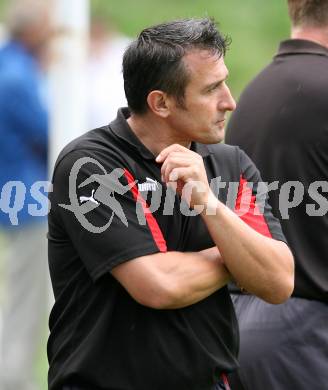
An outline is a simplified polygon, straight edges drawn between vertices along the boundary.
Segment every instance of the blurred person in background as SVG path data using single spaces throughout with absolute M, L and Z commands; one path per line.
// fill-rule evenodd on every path
M 28 0 L 11 3 L 7 17 L 8 41 L 0 50 L 0 176 L 1 200 L 0 223 L 7 242 L 5 280 L 5 290 L 3 314 L 3 326 L 1 338 L 0 383 L 0 390 L 29 390 L 33 388 L 33 375 L 36 353 L 40 344 L 42 333 L 45 329 L 48 290 L 47 283 L 46 229 L 44 217 L 32 216 L 27 204 L 35 205 L 40 209 L 40 204 L 30 193 L 33 184 L 38 181 L 45 181 L 47 177 L 48 117 L 45 106 L 42 64 L 46 61 L 46 47 L 50 34 L 50 20 L 45 1 Z M 16 205 L 19 211 L 16 218 L 8 214 L 8 210 Z
M 283 217 L 279 202 L 279 193 L 282 185 L 289 181 L 298 181 L 302 184 L 292 197 L 297 200 L 289 211 L 289 217 L 281 221 L 284 233 L 295 257 L 296 272 L 295 289 L 291 299 L 282 305 L 272 306 L 251 295 L 241 295 L 235 290 L 233 296 L 241 332 L 240 367 L 238 375 L 231 378 L 233 389 L 239 390 L 243 388 L 255 390 L 326 389 L 328 385 L 328 244 L 327 240 L 328 224 L 327 206 L 328 176 L 328 0 L 288 0 L 289 12 L 292 24 L 291 38 L 280 43 L 278 52 L 271 63 L 252 81 L 242 94 L 228 126 L 226 138 L 227 143 L 240 146 L 253 160 L 261 171 L 263 180 L 268 182 L 279 181 L 279 188 L 270 192 L 270 202 L 277 217 Z
M 115 118 L 119 107 L 126 106 L 126 100 L 124 92 L 124 87 L 122 71 L 122 64 L 123 54 L 130 41 L 130 39 L 118 33 L 113 21 L 98 15 L 92 17 L 90 32 L 90 51 L 88 65 L 88 124 L 89 128 L 95 128 L 108 123 Z

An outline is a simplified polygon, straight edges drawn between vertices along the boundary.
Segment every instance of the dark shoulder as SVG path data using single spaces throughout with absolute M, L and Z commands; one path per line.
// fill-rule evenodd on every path
M 104 126 L 89 131 L 73 140 L 66 145 L 60 153 L 58 157 L 56 162 L 55 167 L 59 165 L 62 160 L 69 155 L 73 153 L 83 153 L 90 154 L 97 150 L 107 149 L 111 144 L 111 134 L 109 130 L 109 126 Z

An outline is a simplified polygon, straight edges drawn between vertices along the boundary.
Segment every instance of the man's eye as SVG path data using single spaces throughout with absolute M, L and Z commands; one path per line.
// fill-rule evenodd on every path
M 220 87 L 221 83 L 219 84 L 217 84 L 208 89 L 208 92 L 212 92 L 216 90 Z

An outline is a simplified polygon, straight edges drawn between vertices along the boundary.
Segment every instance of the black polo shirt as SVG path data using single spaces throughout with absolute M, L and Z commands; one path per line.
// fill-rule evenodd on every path
M 278 189 L 270 192 L 270 203 L 276 216 L 280 218 L 288 217 L 281 208 L 284 197 L 279 197 L 283 185 L 288 182 L 300 182 L 304 190 L 304 197 L 293 207 L 289 209 L 289 219 L 281 219 L 282 228 L 295 257 L 295 287 L 293 296 L 320 300 L 328 303 L 328 245 L 327 241 L 328 221 L 328 103 L 328 49 L 312 41 L 292 39 L 282 42 L 278 52 L 271 63 L 251 82 L 242 94 L 228 125 L 226 143 L 240 146 L 251 158 L 260 170 L 263 179 L 268 182 L 279 181 Z M 321 183 L 310 186 L 316 181 Z M 291 200 L 294 196 L 291 190 Z
M 178 310 L 155 310 L 138 304 L 112 276 L 110 272 L 117 265 L 138 257 L 164 251 L 198 251 L 214 245 L 201 217 L 188 215 L 189 207 L 182 207 L 179 197 L 166 192 L 166 187 L 161 182 L 160 166 L 153 155 L 136 137 L 127 124 L 128 110 L 119 110 L 117 119 L 108 126 L 91 131 L 69 144 L 60 155 L 55 166 L 49 218 L 49 263 L 55 298 L 55 303 L 50 316 L 50 335 L 48 343 L 49 373 L 49 389 L 60 390 L 62 385 L 71 383 L 92 389 L 139 390 L 210 390 L 223 371 L 230 372 L 237 367 L 238 331 L 234 310 L 226 286 L 199 303 Z M 193 143 L 192 148 L 203 157 L 209 181 L 213 178 L 233 184 L 217 191 L 219 199 L 241 210 L 243 206 L 242 193 L 247 193 L 252 206 L 241 218 L 264 234 L 284 240 L 279 223 L 272 217 L 267 203 L 262 213 L 254 213 L 256 207 L 254 202 L 259 174 L 249 158 L 237 148 L 221 144 L 208 146 Z M 157 209 L 153 198 L 161 187 L 162 192 Z M 255 182 L 252 189 L 246 182 Z M 220 189 L 217 182 L 213 188 Z

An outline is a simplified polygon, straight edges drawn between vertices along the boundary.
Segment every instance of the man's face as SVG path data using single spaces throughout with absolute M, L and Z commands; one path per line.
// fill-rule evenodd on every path
M 226 114 L 227 111 L 233 111 L 235 108 L 235 102 L 225 81 L 228 75 L 228 71 L 225 65 L 223 57 L 219 57 L 206 50 L 193 50 L 186 54 L 183 59 L 186 68 L 190 76 L 185 91 L 184 107 L 175 104 L 168 119 L 170 127 L 178 143 L 187 143 L 194 141 L 206 144 L 218 143 L 223 140 Z

